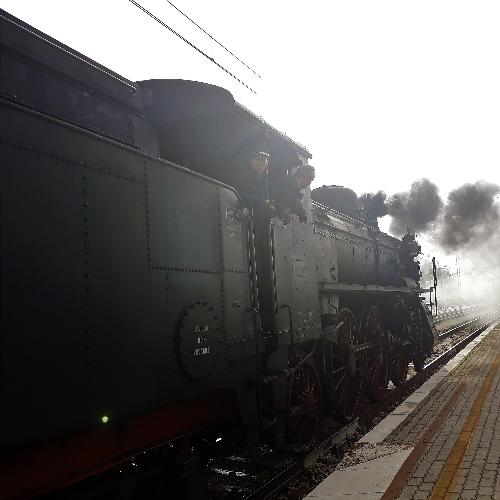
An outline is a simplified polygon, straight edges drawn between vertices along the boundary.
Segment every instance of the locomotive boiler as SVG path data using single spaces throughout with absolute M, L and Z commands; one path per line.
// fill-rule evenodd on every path
M 236 102 L 228 91 L 208 84 L 177 80 L 130 81 L 1 10 L 1 56 L 0 94 L 1 142 L 1 249 L 0 420 L 0 497 L 23 497 L 60 488 L 119 466 L 136 454 L 164 448 L 166 444 L 221 423 L 280 446 L 305 446 L 311 442 L 322 415 L 329 412 L 343 419 L 354 418 L 362 391 L 379 398 L 390 380 L 402 384 L 411 360 L 417 370 L 432 348 L 435 333 L 429 311 L 422 303 L 416 256 L 420 250 L 412 234 L 398 241 L 365 221 L 354 205 L 342 206 L 343 190 L 331 188 L 321 203 L 312 201 L 308 191 L 303 200 L 308 222 L 259 221 L 229 182 L 231 172 L 241 163 L 247 142 L 264 137 L 270 147 L 269 188 L 271 198 L 294 166 L 309 160 L 309 151 Z

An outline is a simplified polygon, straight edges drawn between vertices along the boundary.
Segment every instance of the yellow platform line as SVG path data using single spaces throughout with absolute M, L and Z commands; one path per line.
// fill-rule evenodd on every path
M 430 499 L 435 500 L 450 499 L 449 491 L 452 487 L 456 472 L 460 465 L 467 450 L 477 422 L 479 418 L 485 401 L 500 365 L 500 356 L 498 353 L 496 359 L 492 365 L 484 382 L 473 404 L 470 412 L 455 444 L 434 488 Z

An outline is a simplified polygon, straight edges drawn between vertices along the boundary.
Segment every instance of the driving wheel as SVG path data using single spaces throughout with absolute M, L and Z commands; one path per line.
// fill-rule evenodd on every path
M 361 352 L 358 348 L 360 343 L 359 330 L 355 316 L 348 308 L 342 308 L 338 315 L 342 325 L 337 332 L 337 340 L 329 346 L 330 351 L 330 375 L 329 379 L 330 391 L 330 400 L 332 407 L 341 419 L 349 421 L 357 414 L 362 388 L 362 365 Z

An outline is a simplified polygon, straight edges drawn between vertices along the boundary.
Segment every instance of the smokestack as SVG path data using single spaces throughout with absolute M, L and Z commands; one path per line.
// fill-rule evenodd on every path
M 386 196 L 385 192 L 381 191 L 376 192 L 378 193 L 366 193 L 362 195 L 358 198 L 362 208 L 365 214 L 371 218 L 379 218 L 387 215 Z

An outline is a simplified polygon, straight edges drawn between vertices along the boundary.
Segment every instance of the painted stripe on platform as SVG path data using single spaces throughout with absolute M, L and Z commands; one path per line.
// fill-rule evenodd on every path
M 475 400 L 462 430 L 441 473 L 437 483 L 432 493 L 431 500 L 439 500 L 445 498 L 449 498 L 449 490 L 453 483 L 457 469 L 459 468 L 470 442 L 471 438 L 485 402 L 500 365 L 500 354 L 497 354 L 496 359 L 491 367 L 478 395 Z
M 415 445 L 411 452 L 399 469 L 388 488 L 382 497 L 382 500 L 392 500 L 398 498 L 411 475 L 418 461 L 421 457 L 434 436 L 441 428 L 455 406 L 459 398 L 466 389 L 466 384 L 462 382 L 458 386 L 453 392 L 437 416 L 432 421 L 430 425 L 422 436 Z

